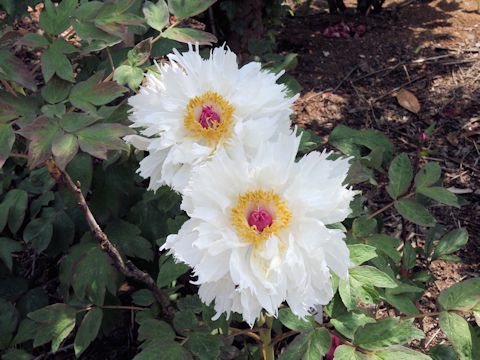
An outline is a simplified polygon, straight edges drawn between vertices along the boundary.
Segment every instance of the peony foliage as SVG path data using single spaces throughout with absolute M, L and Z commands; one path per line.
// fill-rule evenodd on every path
M 2 359 L 37 359 L 51 357 L 97 359 L 296 359 L 379 360 L 400 359 L 480 359 L 480 285 L 476 277 L 469 278 L 439 293 L 432 313 L 421 313 L 418 304 L 428 285 L 437 279 L 428 269 L 432 261 L 462 261 L 457 252 L 468 243 L 468 232 L 445 219 L 440 224 L 431 207 L 460 207 L 464 200 L 443 187 L 440 164 L 427 159 L 428 143 L 420 140 L 415 154 L 399 152 L 385 135 L 373 129 L 357 130 L 339 124 L 326 139 L 294 126 L 293 107 L 300 86 L 287 72 L 296 65 L 296 54 L 269 54 L 258 41 L 248 46 L 253 56 L 239 58 L 207 28 L 197 26 L 222 10 L 237 32 L 241 32 L 233 1 L 156 0 L 64 1 L 1 1 L 4 20 L 0 33 L 0 355 Z M 424 349 L 429 342 L 419 324 L 426 316 L 435 318 L 449 342 Z M 402 221 L 404 229 L 414 229 L 415 237 L 400 236 L 384 225 L 387 215 Z M 38 17 L 38 24 L 25 28 L 24 16 Z M 381 195 L 382 204 L 371 201 Z

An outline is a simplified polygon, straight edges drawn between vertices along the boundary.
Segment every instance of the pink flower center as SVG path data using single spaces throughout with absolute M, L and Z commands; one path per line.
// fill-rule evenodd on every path
M 259 232 L 263 232 L 264 229 L 272 225 L 273 221 L 272 215 L 270 213 L 263 209 L 258 209 L 260 210 L 253 210 L 249 215 L 247 220 L 249 226 L 256 226 L 256 228 Z
M 215 111 L 211 105 L 203 105 L 202 108 L 200 116 L 198 120 L 198 121 L 203 128 L 206 129 L 213 127 L 215 127 L 219 124 L 221 120 L 219 114 Z

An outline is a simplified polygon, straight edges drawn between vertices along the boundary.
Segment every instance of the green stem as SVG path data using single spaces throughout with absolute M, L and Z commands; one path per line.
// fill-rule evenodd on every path
M 259 330 L 259 334 L 262 344 L 262 352 L 264 360 L 274 360 L 274 348 L 272 343 L 271 332 L 273 322 L 273 318 L 269 316 L 261 314 L 264 319 L 259 319 L 259 323 L 263 322 L 263 326 Z

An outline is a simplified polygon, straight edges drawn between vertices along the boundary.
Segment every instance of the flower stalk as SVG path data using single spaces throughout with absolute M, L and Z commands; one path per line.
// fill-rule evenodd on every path
M 275 360 L 274 353 L 274 348 L 272 342 L 271 333 L 273 321 L 273 317 L 263 314 L 262 314 L 257 323 L 260 327 L 259 331 L 259 335 L 262 343 L 262 354 L 264 360 Z

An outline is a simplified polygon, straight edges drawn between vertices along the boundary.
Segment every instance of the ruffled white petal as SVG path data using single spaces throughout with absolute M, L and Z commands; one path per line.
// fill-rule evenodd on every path
M 210 91 L 218 92 L 234 109 L 232 135 L 225 146 L 234 143 L 241 143 L 249 153 L 254 151 L 259 144 L 274 138 L 280 133 L 287 133 L 290 125 L 291 106 L 297 97 L 290 98 L 286 94 L 286 87 L 276 83 L 279 76 L 262 70 L 260 64 L 253 62 L 239 68 L 235 54 L 227 48 L 221 47 L 212 50 L 209 59 L 205 60 L 200 56 L 198 47 L 193 48 L 190 44 L 189 51 L 182 53 L 176 51 L 168 56 L 169 62 L 158 66 L 160 75 L 147 74 L 147 85 L 141 88 L 138 94 L 130 98 L 132 127 L 139 128 L 142 135 L 153 140 L 149 143 L 130 137 L 128 141 L 143 151 L 146 146 L 150 154 L 141 162 L 139 172 L 141 176 L 151 179 L 150 189 L 156 190 L 165 183 L 181 193 L 187 184 L 193 168 L 209 159 L 220 148 L 191 138 L 183 126 L 189 100 Z
M 187 263 L 194 269 L 201 299 L 207 303 L 213 302 L 218 317 L 221 313 L 240 312 L 244 320 L 253 326 L 262 309 L 275 317 L 282 302 L 286 302 L 298 317 L 307 317 L 311 308 L 328 303 L 332 299 L 331 272 L 343 278 L 348 277 L 349 255 L 342 231 L 326 228 L 328 224 L 344 220 L 349 212 L 349 204 L 355 193 L 342 185 L 348 170 L 348 161 L 344 159 L 327 160 L 328 153 L 313 153 L 295 162 L 300 138 L 292 135 L 278 134 L 275 141 L 262 143 L 253 154 L 237 143 L 222 149 L 209 161 L 195 168 L 190 181 L 184 192 L 182 207 L 191 218 L 183 226 L 178 235 L 169 237 L 164 247 L 180 261 Z M 284 200 L 292 215 L 289 224 L 276 235 L 272 235 L 262 243 L 254 245 L 241 238 L 232 223 L 231 210 L 236 204 L 238 197 L 246 192 L 259 190 L 273 191 Z

